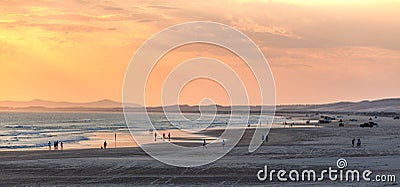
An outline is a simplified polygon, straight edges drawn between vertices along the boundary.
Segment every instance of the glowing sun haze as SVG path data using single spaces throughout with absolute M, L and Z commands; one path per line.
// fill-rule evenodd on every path
M 132 56 L 141 43 L 154 34 L 167 27 L 183 22 L 201 20 L 220 22 L 236 28 L 248 35 L 260 47 L 270 64 L 276 82 L 277 103 L 321 103 L 345 100 L 357 100 L 396 97 L 400 96 L 400 20 L 400 1 L 376 0 L 319 1 L 315 0 L 277 0 L 255 1 L 230 0 L 214 1 L 174 1 L 167 3 L 160 1 L 131 1 L 73 0 L 69 1 L 49 0 L 37 0 L 23 1 L 9 0 L 0 2 L 0 100 L 31 100 L 36 98 L 59 101 L 90 101 L 104 99 L 121 100 L 124 74 Z M 229 104 L 226 94 L 221 87 L 200 79 L 182 91 L 181 103 L 195 104 L 200 102 L 203 96 L 211 96 L 218 104 Z M 161 83 L 156 81 L 163 78 L 173 64 L 177 64 L 186 57 L 191 57 L 199 53 L 219 58 L 228 64 L 233 64 L 234 58 L 217 49 L 213 50 L 198 47 L 191 50 L 178 50 L 160 64 L 160 73 L 152 75 L 156 86 Z M 154 88 L 154 96 L 149 105 L 159 105 L 158 88 Z M 241 76 L 247 76 L 246 70 L 237 65 L 237 71 L 242 71 Z M 217 92 L 211 94 L 207 87 L 208 83 Z M 254 84 L 248 83 L 249 89 L 255 89 Z M 252 104 L 257 104 L 257 99 L 253 99 Z

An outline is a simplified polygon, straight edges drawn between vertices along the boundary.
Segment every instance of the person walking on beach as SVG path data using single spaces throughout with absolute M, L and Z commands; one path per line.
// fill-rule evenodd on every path
M 269 136 L 267 134 L 266 137 L 265 141 L 268 142 Z
M 358 138 L 357 147 L 361 147 L 361 140 L 359 139 Z
M 50 151 L 51 149 L 51 142 L 49 140 L 48 145 Z
M 114 146 L 116 149 L 117 145 L 116 147 L 117 134 L 115 132 L 114 137 Z
M 207 150 L 206 143 L 206 139 L 203 139 L 203 149 L 206 148 Z
M 352 141 L 352 147 L 356 146 L 355 145 L 355 138 L 353 138 Z
M 155 131 L 154 136 L 154 141 L 156 141 L 157 137 L 157 133 Z
M 225 143 L 225 140 L 223 138 L 222 142 L 222 146 L 224 150 Z
M 60 142 L 61 150 L 63 150 L 63 142 L 62 141 Z
M 165 133 L 163 133 L 163 142 L 165 139 Z
M 168 141 L 170 141 L 171 136 L 170 135 L 170 131 L 168 134 Z
M 107 143 L 105 139 L 104 144 L 104 149 L 108 148 L 107 147 Z

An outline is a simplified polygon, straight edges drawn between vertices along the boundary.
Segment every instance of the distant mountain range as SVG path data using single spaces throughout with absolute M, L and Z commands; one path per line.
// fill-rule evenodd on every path
M 106 99 L 92 102 L 76 103 L 78 102 L 59 102 L 36 99 L 35 100 L 27 101 L 0 101 L 0 107 L 15 108 L 69 108 L 120 108 L 122 107 L 122 103 Z M 134 104 L 127 104 L 128 107 L 139 107 L 142 105 Z
M 351 102 L 341 102 L 325 104 L 285 105 L 276 105 L 276 112 L 346 112 L 369 113 L 375 113 L 379 112 L 390 113 L 400 113 L 400 98 L 391 98 L 389 99 L 385 99 L 369 101 Z M 31 101 L 0 101 L 0 109 L 5 110 L 23 110 L 27 109 L 32 110 L 43 110 L 47 111 L 52 110 L 69 110 L 73 111 L 77 110 L 84 111 L 122 111 L 122 103 L 110 100 L 102 100 L 91 102 L 82 103 L 66 102 L 56 102 L 36 99 Z M 178 105 L 170 105 L 172 106 L 158 107 L 148 107 L 147 110 L 154 112 L 160 112 L 164 110 L 176 112 L 180 111 L 185 112 L 200 112 L 200 106 Z M 204 106 L 201 106 L 201 111 L 213 111 L 216 107 L 219 113 L 229 113 L 231 109 L 231 106 L 211 105 Z M 233 106 L 238 110 L 246 110 L 250 107 L 251 112 L 255 113 L 260 112 L 261 106 Z M 125 105 L 132 111 L 141 111 L 138 109 L 144 107 L 134 103 Z M 263 110 L 271 110 L 273 106 L 265 106 Z
M 372 112 L 389 112 L 400 113 L 400 98 L 391 98 L 387 99 L 384 99 L 368 101 L 368 100 L 357 102 L 340 102 L 327 104 L 307 105 L 285 105 L 277 106 L 277 110 L 282 111 L 300 110 L 309 111 L 321 111 L 344 112 L 365 112 L 363 113 Z

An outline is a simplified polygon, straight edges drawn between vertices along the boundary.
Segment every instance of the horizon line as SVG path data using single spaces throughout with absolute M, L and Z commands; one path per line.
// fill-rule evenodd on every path
M 326 102 L 316 103 L 276 103 L 275 106 L 290 105 L 319 105 L 330 104 L 346 102 L 352 103 L 356 103 L 368 101 L 370 102 L 373 101 L 385 100 L 396 99 L 400 99 L 400 95 L 399 97 L 392 97 L 376 98 L 372 99 L 352 100 L 339 100 Z M 0 100 L 0 102 L 26 102 L 39 101 L 50 102 L 63 103 L 80 104 L 84 104 L 97 102 L 104 101 L 109 101 L 117 103 L 123 104 L 123 102 L 110 99 L 105 99 L 86 101 L 59 101 L 53 100 L 41 99 L 35 98 L 37 99 L 25 100 Z M 215 103 L 211 104 L 201 105 L 204 106 L 217 105 L 225 107 L 232 106 L 271 106 L 272 104 L 263 105 L 257 104 L 247 104 L 227 105 Z M 200 106 L 199 104 L 195 105 L 184 103 L 180 104 L 176 103 L 177 104 L 161 105 L 157 105 L 145 106 L 146 107 L 156 107 L 180 105 L 180 106 L 184 105 L 191 106 Z M 128 103 L 131 104 L 143 106 L 145 105 L 143 105 L 136 103 Z

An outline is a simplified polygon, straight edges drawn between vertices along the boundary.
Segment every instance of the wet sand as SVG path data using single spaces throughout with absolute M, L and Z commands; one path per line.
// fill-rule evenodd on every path
M 372 169 L 375 173 L 400 175 L 400 145 L 400 130 L 399 121 L 383 117 L 375 120 L 381 126 L 373 128 L 362 128 L 358 126 L 367 116 L 349 116 L 348 118 L 358 118 L 359 122 L 346 122 L 344 127 L 339 127 L 337 122 L 324 125 L 320 128 L 273 128 L 269 134 L 269 140 L 254 153 L 249 153 L 247 146 L 252 136 L 252 129 L 248 129 L 239 143 L 233 150 L 220 160 L 204 166 L 191 168 L 182 168 L 170 166 L 155 160 L 142 151 L 139 147 L 111 148 L 104 151 L 98 148 L 88 149 L 50 151 L 46 150 L 28 151 L 5 151 L 0 153 L 0 186 L 23 185 L 35 186 L 50 185 L 80 185 L 103 186 L 160 185 L 178 186 L 197 185 L 266 185 L 285 186 L 289 185 L 308 186 L 330 186 L 334 185 L 347 186 L 380 186 L 398 184 L 393 182 L 379 183 L 371 183 L 361 182 L 357 183 L 335 182 L 326 180 L 322 182 L 300 182 L 258 181 L 256 173 L 266 165 L 270 168 L 279 169 L 310 169 L 321 170 L 330 167 L 336 167 L 337 158 L 346 158 L 351 169 Z M 361 138 L 363 142 L 362 148 L 351 147 L 352 138 Z M 209 136 L 215 136 L 221 133 L 221 130 L 209 130 L 204 133 Z M 198 141 L 179 141 L 193 146 L 198 146 Z

